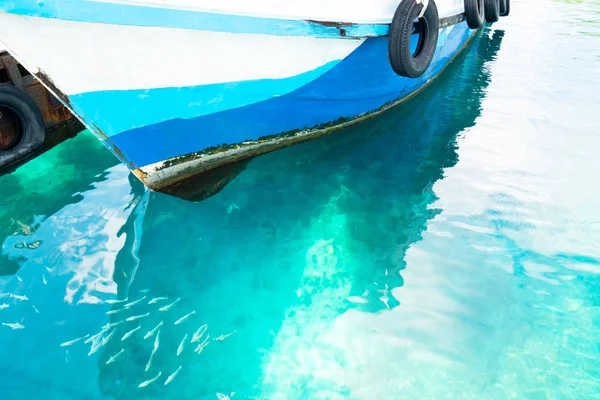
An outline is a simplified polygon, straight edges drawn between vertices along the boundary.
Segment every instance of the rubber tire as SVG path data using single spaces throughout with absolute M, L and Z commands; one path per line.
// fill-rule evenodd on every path
M 417 4 L 415 0 L 402 0 L 396 11 L 390 27 L 389 35 L 388 48 L 389 60 L 393 70 L 400 76 L 411 78 L 417 78 L 423 75 L 430 65 L 436 52 L 439 33 L 439 16 L 437 7 L 434 0 L 430 0 L 429 5 L 422 19 L 418 20 L 421 24 L 425 28 L 419 39 L 420 43 L 417 53 L 413 56 L 410 45 L 413 28 L 413 22 L 417 17 L 422 9 L 421 5 Z
M 500 0 L 485 0 L 484 4 L 485 12 L 485 16 L 486 22 L 491 23 L 497 22 L 499 20 Z
M 467 24 L 470 29 L 478 29 L 484 24 L 485 20 L 485 7 L 484 0 L 464 0 L 465 15 Z
M 505 17 L 510 15 L 510 0 L 503 0 L 503 3 L 501 3 L 500 8 L 500 15 L 501 17 Z
M 22 136 L 20 142 L 14 147 L 6 151 L 0 151 L 0 167 L 6 166 L 20 159 L 42 146 L 45 140 L 45 127 L 42 115 L 40 110 L 34 101 L 24 92 L 11 85 L 5 84 L 0 84 L 0 106 L 11 109 L 20 119 L 22 130 Z

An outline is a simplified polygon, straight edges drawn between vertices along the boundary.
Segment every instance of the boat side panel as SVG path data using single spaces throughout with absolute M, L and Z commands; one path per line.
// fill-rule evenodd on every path
M 257 103 L 221 112 L 190 119 L 176 119 L 127 131 L 111 137 L 111 141 L 119 148 L 138 166 L 144 166 L 187 154 L 225 145 L 232 145 L 260 139 L 270 135 L 284 135 L 307 129 L 332 126 L 377 110 L 387 104 L 407 96 L 417 90 L 442 69 L 464 44 L 472 33 L 465 22 L 442 30 L 437 52 L 433 63 L 425 75 L 417 79 L 400 78 L 391 70 L 387 56 L 387 38 L 370 38 L 357 50 L 331 70 L 308 84 L 288 94 Z
M 283 96 L 313 81 L 336 66 L 339 61 L 332 61 L 314 70 L 291 77 L 280 79 L 265 79 L 211 84 L 199 86 L 91 92 L 69 96 L 71 103 L 76 111 L 80 114 L 89 116 L 108 138 L 120 133 L 170 120 L 185 120 L 225 111 Z
M 154 28 L 66 21 L 46 18 L 24 17 L 0 12 L 0 37 L 10 51 L 33 73 L 41 71 L 52 79 L 55 85 L 67 96 L 98 91 L 137 90 L 164 88 L 177 88 L 255 80 L 289 78 L 314 70 L 334 61 L 342 61 L 364 41 L 356 39 L 321 39 L 313 37 L 286 37 L 269 35 L 241 34 L 152 27 Z

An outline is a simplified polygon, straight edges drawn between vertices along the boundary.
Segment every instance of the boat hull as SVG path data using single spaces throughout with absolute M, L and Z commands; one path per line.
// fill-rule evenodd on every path
M 393 72 L 388 60 L 387 36 L 349 38 L 326 34 L 322 35 L 244 33 L 72 21 L 25 15 L 0 14 L 0 38 L 12 53 L 81 119 L 91 131 L 151 189 L 158 190 L 198 173 L 329 133 L 378 114 L 412 96 L 436 77 L 460 51 L 474 34 L 458 14 L 444 18 L 433 63 L 422 77 L 414 79 L 400 77 Z M 54 44 L 62 39 L 61 47 Z

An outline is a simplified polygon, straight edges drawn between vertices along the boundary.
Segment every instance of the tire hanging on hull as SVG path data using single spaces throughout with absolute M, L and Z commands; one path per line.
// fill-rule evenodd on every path
M 483 25 L 485 21 L 485 17 L 484 0 L 464 0 L 465 16 L 467 24 L 471 29 L 478 29 Z
M 510 12 L 510 0 L 503 0 L 501 4 L 500 5 L 500 16 L 503 17 L 509 16 Z
M 40 147 L 45 142 L 45 128 L 43 118 L 40 110 L 34 101 L 24 92 L 8 84 L 0 84 L 0 168 L 7 166 L 21 159 Z
M 490 23 L 494 23 L 499 20 L 500 12 L 500 0 L 485 0 L 484 5 L 486 22 Z
M 429 4 L 422 5 L 422 0 L 402 0 L 396 11 L 390 27 L 388 47 L 389 60 L 393 70 L 400 76 L 411 78 L 417 78 L 423 75 L 430 65 L 433 59 L 437 46 L 439 31 L 439 16 L 437 7 L 434 0 L 429 0 Z M 411 43 L 415 25 L 418 38 L 416 49 L 412 50 Z M 418 18 L 417 25 L 413 23 Z M 423 14 L 423 7 L 427 7 Z

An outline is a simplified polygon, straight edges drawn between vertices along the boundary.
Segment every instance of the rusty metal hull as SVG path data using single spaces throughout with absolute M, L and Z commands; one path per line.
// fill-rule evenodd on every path
M 65 123 L 74 118 L 70 111 L 54 96 L 25 68 L 7 52 L 0 50 L 0 83 L 8 83 L 22 90 L 30 96 L 39 107 L 43 117 L 46 129 L 51 130 Z
M 44 143 L 33 151 L 24 155 L 9 164 L 0 167 L 0 173 L 9 172 L 26 162 L 68 139 L 73 137 L 85 128 L 58 99 L 45 88 L 34 76 L 6 51 L 0 48 L 0 84 L 9 84 L 25 92 L 36 104 L 40 110 L 43 118 L 46 131 L 46 137 Z

